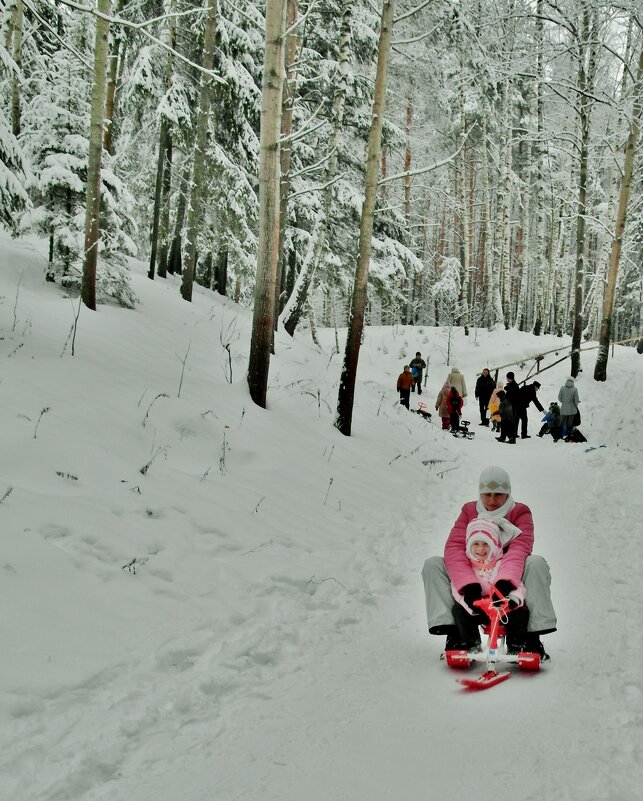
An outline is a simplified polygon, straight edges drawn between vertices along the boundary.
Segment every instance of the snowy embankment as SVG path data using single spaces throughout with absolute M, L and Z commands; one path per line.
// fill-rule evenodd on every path
M 342 356 L 333 353 L 334 331 L 323 331 L 321 352 L 300 332 L 294 340 L 278 333 L 265 411 L 251 404 L 245 383 L 251 312 L 199 289 L 191 305 L 180 300 L 177 282 L 146 279 L 144 265 L 136 265 L 134 288 L 142 302 L 134 312 L 106 305 L 94 314 L 82 308 L 72 357 L 70 332 L 77 304 L 43 281 L 39 248 L 0 239 L 0 346 L 2 579 L 1 583 L 3 663 L 0 672 L 0 800 L 214 801 L 285 799 L 409 799 L 428 792 L 453 799 L 643 800 L 643 694 L 640 616 L 642 481 L 640 462 L 643 361 L 632 349 L 617 348 L 604 385 L 591 380 L 595 350 L 585 354 L 578 383 L 587 447 L 536 439 L 501 446 L 478 422 L 473 397 L 465 408 L 477 434 L 473 441 L 458 440 L 398 406 L 394 383 L 403 363 L 418 350 L 431 361 L 425 398 L 430 408 L 445 377 L 446 331 L 429 328 L 367 328 L 361 355 L 352 438 L 344 438 L 331 426 Z M 438 552 L 461 504 L 475 496 L 478 471 L 490 462 L 504 465 L 512 477 L 515 497 L 533 507 L 537 548 L 551 563 L 560 630 L 545 640 L 553 660 L 538 677 L 519 676 L 485 694 L 467 697 L 438 658 L 442 641 L 426 636 L 419 573 L 424 556 Z M 472 389 L 479 368 L 525 360 L 519 379 L 531 369 L 528 357 L 563 344 L 556 338 L 500 331 L 455 332 L 453 358 Z M 540 375 L 542 404 L 554 400 L 569 368 L 563 363 Z M 536 435 L 541 415 L 530 409 L 531 434 Z

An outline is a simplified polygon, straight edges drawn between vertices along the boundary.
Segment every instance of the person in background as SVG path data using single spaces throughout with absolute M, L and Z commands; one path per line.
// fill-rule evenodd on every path
M 558 396 L 558 400 L 561 404 L 560 409 L 562 419 L 561 423 L 562 427 L 562 437 L 568 438 L 574 425 L 574 419 L 579 411 L 579 403 L 580 403 L 578 391 L 574 383 L 574 377 L 569 377 L 559 391 Z
M 520 422 L 521 434 L 521 439 L 529 438 L 528 429 L 528 422 L 527 409 L 532 401 L 537 409 L 543 414 L 544 408 L 537 397 L 536 392 L 540 389 L 541 385 L 537 380 L 531 384 L 522 386 L 519 390 L 519 406 L 514 412 Z M 516 433 L 517 435 L 518 426 L 516 422 Z
M 479 403 L 481 421 L 480 425 L 484 426 L 488 426 L 489 422 L 487 418 L 487 411 L 490 399 L 495 388 L 495 382 L 486 366 L 482 371 L 476 382 L 474 394 Z
M 411 389 L 411 391 L 415 391 L 415 387 L 417 387 L 418 396 L 422 394 L 422 386 L 423 372 L 427 367 L 426 363 L 422 358 L 420 352 L 416 352 L 415 358 L 411 360 L 409 364 L 414 375 L 415 381 L 415 385 Z
M 463 404 L 463 400 L 455 386 L 452 386 L 447 397 L 447 405 L 449 412 L 449 417 L 450 427 L 452 432 L 458 431 L 460 427 L 460 418 Z
M 556 631 L 557 623 L 550 592 L 551 579 L 549 566 L 544 558 L 532 554 L 534 535 L 533 517 L 529 507 L 514 500 L 511 494 L 511 482 L 506 470 L 497 466 L 489 466 L 480 473 L 478 499 L 464 504 L 446 540 L 443 557 L 433 556 L 425 560 L 422 572 L 429 635 L 447 636 L 446 650 L 451 650 L 459 644 L 460 637 L 453 615 L 454 597 L 452 593 L 452 583 L 471 607 L 474 600 L 482 597 L 482 587 L 466 554 L 466 528 L 476 517 L 494 521 L 499 528 L 503 549 L 503 562 L 497 578 L 506 582 L 501 589 L 508 596 L 517 588 L 520 577 L 525 588 L 529 614 L 524 650 L 541 654 L 541 660 L 547 658 L 540 636 Z
M 513 408 L 507 397 L 506 390 L 500 390 L 497 394 L 500 403 L 499 412 L 501 420 L 500 427 L 500 437 L 495 439 L 499 442 L 506 442 L 509 444 L 516 444 L 515 429 L 515 424 Z
M 400 397 L 400 404 L 404 406 L 408 409 L 410 409 L 410 395 L 411 389 L 414 384 L 414 379 L 411 373 L 409 365 L 404 365 L 403 371 L 399 376 L 397 380 L 397 387 Z
M 493 432 L 500 432 L 501 417 L 500 412 L 500 400 L 497 394 L 501 391 L 503 391 L 503 382 L 497 382 L 490 399 L 488 406 Z
M 450 382 L 446 381 L 437 396 L 435 404 L 435 409 L 440 417 L 442 425 L 442 430 L 448 430 L 450 422 L 450 415 L 447 402 L 451 387 Z
M 506 394 L 506 398 L 511 406 L 512 412 L 513 426 L 512 437 L 515 442 L 519 420 L 520 396 L 520 390 L 519 386 L 515 380 L 515 376 L 513 372 L 508 372 L 504 389 Z
M 464 400 L 467 396 L 466 384 L 463 376 L 459 369 L 454 367 L 448 375 L 447 380 L 450 384 L 456 388 L 463 400 L 463 406 L 464 404 Z
M 552 402 L 549 407 L 549 409 L 542 419 L 543 424 L 537 436 L 542 438 L 546 434 L 551 434 L 555 443 L 561 438 L 561 430 L 562 420 L 560 410 L 560 408 L 556 402 Z

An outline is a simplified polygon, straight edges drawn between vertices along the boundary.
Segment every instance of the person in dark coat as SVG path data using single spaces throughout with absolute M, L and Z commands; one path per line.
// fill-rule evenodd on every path
M 480 425 L 489 426 L 489 421 L 487 418 L 487 410 L 491 396 L 494 390 L 496 385 L 494 380 L 490 374 L 489 369 L 485 367 L 482 371 L 476 382 L 474 395 L 478 399 L 481 419 Z
M 552 402 L 549 407 L 549 409 L 542 420 L 543 424 L 538 434 L 538 437 L 542 437 L 546 434 L 551 434 L 555 443 L 561 438 L 562 420 L 560 408 L 556 402 Z
M 415 391 L 415 387 L 417 387 L 418 396 L 422 394 L 422 388 L 423 372 L 427 367 L 426 363 L 422 358 L 420 352 L 416 352 L 415 358 L 408 362 L 415 379 L 415 385 L 411 389 L 411 391 Z
M 463 403 L 463 399 L 454 385 L 452 386 L 447 397 L 447 407 L 449 411 L 451 431 L 453 432 L 458 431 L 460 427 L 459 422 Z
M 537 409 L 543 414 L 544 408 L 539 401 L 535 392 L 540 389 L 541 385 L 537 380 L 531 384 L 521 386 L 519 392 L 519 403 L 518 410 L 514 409 L 515 414 L 517 410 L 517 417 L 521 425 L 521 439 L 530 438 L 527 432 L 528 426 L 528 422 L 527 409 L 532 401 Z M 518 428 L 516 420 L 516 433 Z
M 506 394 L 506 398 L 510 405 L 512 410 L 512 419 L 513 429 L 511 437 L 515 440 L 519 421 L 520 394 L 520 390 L 519 386 L 515 380 L 515 376 L 513 372 L 508 372 L 504 390 Z
M 507 397 L 506 390 L 500 390 L 497 394 L 500 404 L 499 412 L 501 417 L 500 429 L 501 435 L 496 439 L 500 442 L 506 442 L 509 444 L 515 444 L 516 440 L 515 435 L 514 415 L 513 408 Z

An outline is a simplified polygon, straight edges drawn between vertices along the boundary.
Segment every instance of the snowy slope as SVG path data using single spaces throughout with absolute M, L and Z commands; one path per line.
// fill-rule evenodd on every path
M 333 352 L 334 331 L 321 331 L 321 351 L 302 332 L 293 340 L 279 333 L 271 366 L 267 411 L 251 404 L 245 383 L 251 312 L 201 289 L 191 305 L 181 301 L 176 281 L 147 280 L 144 265 L 135 264 L 134 288 L 142 301 L 134 312 L 111 306 L 81 312 L 72 357 L 70 333 L 77 304 L 43 281 L 41 245 L 0 239 L 0 516 L 2 537 L 0 715 L 0 800 L 213 801 L 287 799 L 373 801 L 427 797 L 615 801 L 643 799 L 643 720 L 640 612 L 641 560 L 643 359 L 632 349 L 617 348 L 604 385 L 591 379 L 596 351 L 585 352 L 578 384 L 587 447 L 531 438 L 512 447 L 496 443 L 490 431 L 478 427 L 474 398 L 464 407 L 477 434 L 473 441 L 458 440 L 398 406 L 394 385 L 402 364 L 418 350 L 431 361 L 425 399 L 430 409 L 449 368 L 445 363 L 447 331 L 429 328 L 367 328 L 361 353 L 352 438 L 345 438 L 331 426 L 342 356 Z M 492 462 L 507 467 L 516 498 L 533 507 L 537 550 L 550 561 L 560 630 L 545 640 L 553 659 L 538 676 L 518 676 L 485 694 L 465 695 L 438 658 L 443 640 L 426 635 L 420 571 L 424 557 L 439 552 L 462 503 L 475 497 L 479 471 Z M 533 356 L 569 342 L 507 331 L 454 332 L 452 363 L 462 370 L 471 390 L 480 367 L 525 360 L 516 377 L 526 377 Z M 565 362 L 539 375 L 541 403 L 553 401 L 570 368 Z M 532 407 L 529 427 L 535 435 L 541 415 Z

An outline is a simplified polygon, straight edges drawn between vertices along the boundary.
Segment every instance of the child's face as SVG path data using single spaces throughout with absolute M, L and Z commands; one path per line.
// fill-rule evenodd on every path
M 471 548 L 471 552 L 474 557 L 479 560 L 484 560 L 488 557 L 490 552 L 490 548 L 488 544 L 482 541 L 473 541 Z

